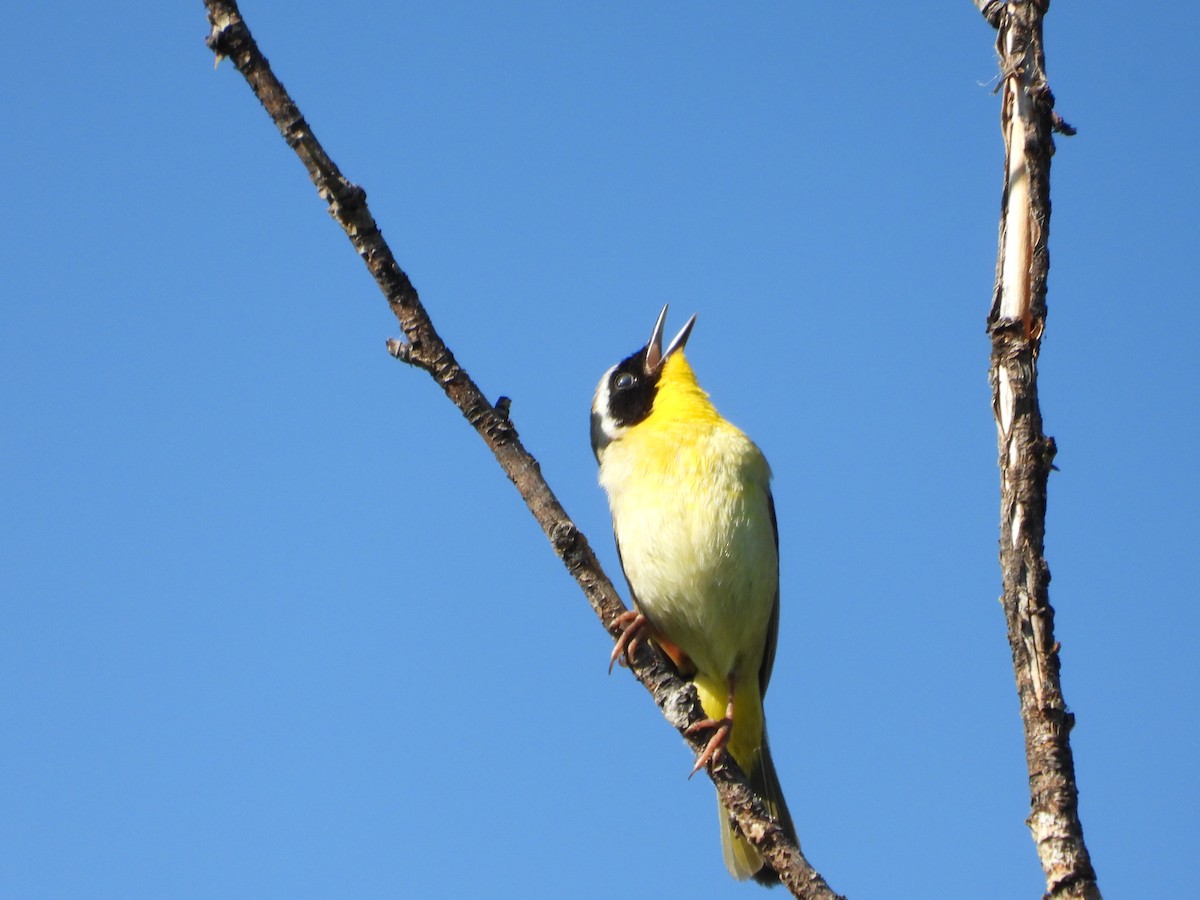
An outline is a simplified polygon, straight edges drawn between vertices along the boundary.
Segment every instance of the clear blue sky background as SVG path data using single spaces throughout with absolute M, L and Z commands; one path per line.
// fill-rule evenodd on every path
M 5 309 L 0 356 L 0 897 L 758 897 L 723 872 L 711 785 L 686 778 L 691 756 L 627 672 L 604 675 L 610 643 L 492 457 L 428 378 L 384 353 L 396 325 L 365 270 L 235 69 L 213 66 L 201 2 L 11 8 L 0 101 L 7 218 L 0 250 Z M 992 32 L 969 2 L 930 4 L 354 4 L 245 2 L 244 12 L 270 60 L 347 176 L 367 189 L 373 211 L 447 341 L 490 396 L 511 395 L 514 421 L 568 510 L 619 577 L 587 434 L 587 409 L 600 372 L 644 342 L 660 305 L 672 302 L 671 326 L 699 313 L 688 355 L 720 408 L 757 440 L 774 466 L 783 555 L 783 624 L 768 713 L 778 766 L 807 852 L 835 888 L 855 898 L 1035 898 L 1043 882 L 1029 834 L 1023 746 L 999 596 L 997 479 L 984 324 L 992 286 L 1002 161 Z M 1048 548 L 1086 835 L 1108 897 L 1180 896 L 1195 885 L 1197 720 L 1197 112 L 1190 4 L 1144 13 L 1056 2 L 1047 21 L 1048 68 L 1061 113 L 1081 130 L 1054 157 L 1051 311 L 1040 373 L 1046 427 L 1061 447 L 1051 492 Z

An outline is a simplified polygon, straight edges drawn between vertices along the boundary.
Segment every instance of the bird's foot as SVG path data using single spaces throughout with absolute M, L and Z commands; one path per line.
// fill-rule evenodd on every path
M 720 719 L 705 719 L 697 722 L 688 727 L 685 733 L 690 736 L 706 730 L 713 729 L 714 731 L 705 748 L 699 755 L 689 776 L 690 778 L 707 765 L 717 765 L 725 753 L 733 725 L 732 717 L 727 717 Z
M 631 661 L 643 639 L 649 634 L 650 624 L 645 615 L 635 610 L 628 610 L 620 615 L 614 620 L 614 624 L 622 629 L 610 657 L 608 670 L 610 675 L 615 664 L 620 660 L 623 666 L 631 666 Z

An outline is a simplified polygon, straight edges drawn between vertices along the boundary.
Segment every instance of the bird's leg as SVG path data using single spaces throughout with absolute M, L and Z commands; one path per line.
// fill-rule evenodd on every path
M 697 722 L 688 727 L 685 733 L 690 736 L 704 730 L 715 729 L 703 752 L 698 756 L 689 778 L 706 765 L 719 763 L 724 753 L 732 730 L 734 718 L 734 698 L 735 678 L 731 673 L 728 678 L 728 699 L 724 718 L 720 719 L 708 718 Z
M 651 640 L 671 662 L 682 677 L 689 678 L 695 674 L 695 666 L 683 650 L 669 641 L 658 631 L 644 614 L 635 610 L 630 610 L 620 614 L 613 623 L 622 629 L 610 656 L 609 673 L 619 659 L 624 666 L 631 666 L 633 657 L 636 653 L 643 639 Z
M 622 629 L 611 654 L 608 670 L 610 674 L 618 659 L 623 659 L 623 664 L 629 666 L 641 641 L 650 632 L 650 623 L 644 614 L 635 610 L 629 610 L 619 615 L 613 622 Z

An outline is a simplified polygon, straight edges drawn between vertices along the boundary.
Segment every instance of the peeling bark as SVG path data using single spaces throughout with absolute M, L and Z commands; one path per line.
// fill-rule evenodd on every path
M 1054 132 L 1075 133 L 1053 110 L 1054 100 L 1045 77 L 1041 21 L 1049 2 L 973 1 L 998 32 L 997 47 L 1001 62 L 1001 120 L 1006 159 L 995 288 L 987 325 L 992 344 L 990 376 L 998 437 L 1001 490 L 1000 559 L 1004 607 L 1024 730 L 1031 808 L 1028 822 L 1046 878 L 1046 898 L 1100 898 L 1100 894 L 1083 836 L 1069 735 L 1075 719 L 1064 702 L 1060 680 L 1059 646 L 1054 637 L 1054 612 L 1049 600 L 1050 571 L 1044 556 L 1047 482 L 1056 450 L 1054 440 L 1044 434 L 1037 387 L 1037 364 L 1045 322 L 1050 211 L 1049 178 Z

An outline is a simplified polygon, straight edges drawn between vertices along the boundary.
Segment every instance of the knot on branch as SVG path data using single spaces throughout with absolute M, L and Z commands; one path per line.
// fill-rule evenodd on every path
M 501 444 L 510 442 L 516 438 L 516 429 L 509 417 L 509 409 L 507 405 L 502 409 L 494 407 L 486 407 L 480 416 L 483 434 L 492 444 Z
M 1051 110 L 1050 114 L 1052 130 L 1065 136 L 1073 136 L 1077 134 L 1077 129 L 1068 123 L 1055 111 Z
M 367 197 L 366 191 L 360 186 L 339 177 L 328 190 L 326 201 L 331 205 L 331 210 L 337 210 L 348 214 L 357 213 L 366 207 Z
M 671 692 L 662 697 L 659 704 L 664 715 L 678 730 L 684 730 L 694 722 L 703 720 L 704 714 L 696 688 L 691 684 L 687 682 L 681 690 Z M 697 739 L 697 743 L 701 748 L 704 742 Z M 724 758 L 729 758 L 727 753 Z
M 241 33 L 245 31 L 245 26 L 239 14 L 235 11 L 220 10 L 214 11 L 210 9 L 209 17 L 211 28 L 210 34 L 205 40 L 206 46 L 215 54 L 217 63 L 223 58 L 233 56 L 241 40 Z
M 500 418 L 506 421 L 510 419 L 512 401 L 510 397 L 504 396 L 500 396 L 494 405 L 496 413 Z
M 1057 453 L 1057 447 L 1055 439 L 1051 436 L 1045 436 L 1043 440 L 1039 441 L 1034 449 L 1039 452 L 1040 461 L 1044 470 L 1047 471 L 1058 469 L 1053 463 Z
M 551 529 L 549 537 L 556 553 L 563 558 L 577 551 L 581 536 L 579 530 L 571 521 L 556 522 Z
M 386 348 L 389 354 L 398 360 L 405 363 L 419 367 L 421 364 L 416 357 L 417 350 L 412 343 L 406 342 L 396 338 L 388 338 L 386 342 Z
M 988 334 L 996 341 L 1003 338 L 1007 343 L 1016 343 L 1024 340 L 1025 334 L 1024 321 L 1018 318 L 1013 318 L 996 316 L 989 320 L 987 327 Z
M 994 306 L 987 325 L 987 330 L 993 345 L 992 353 L 994 361 L 1003 360 L 1015 360 L 1024 357 L 1036 360 L 1040 346 L 1040 340 L 1045 328 L 1045 320 L 1043 316 L 1032 316 L 1028 319 L 997 316 L 997 310 Z

